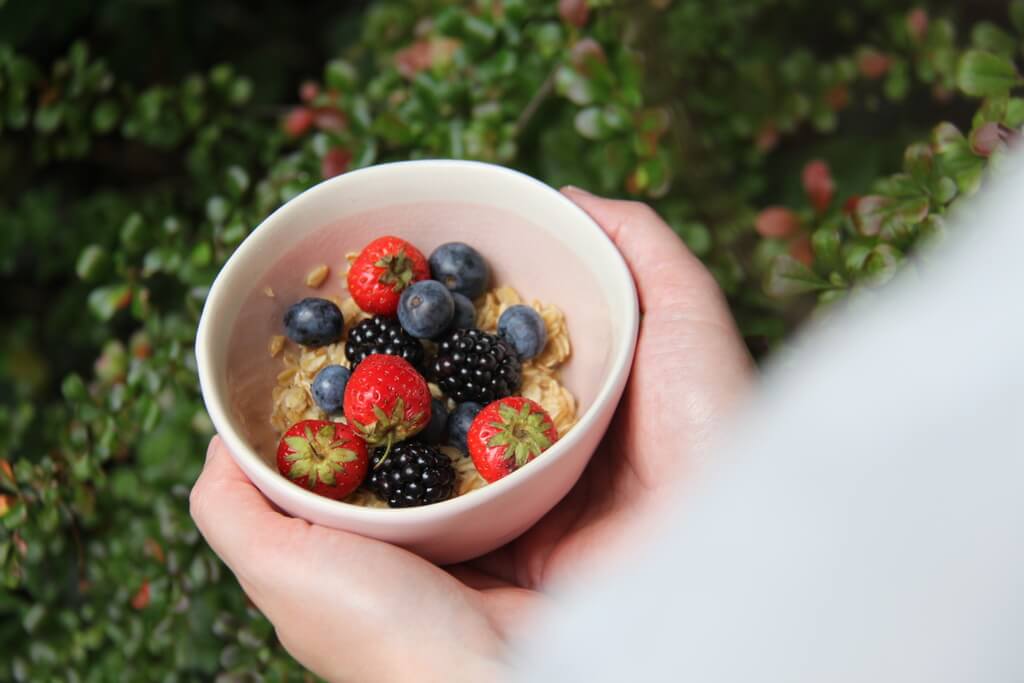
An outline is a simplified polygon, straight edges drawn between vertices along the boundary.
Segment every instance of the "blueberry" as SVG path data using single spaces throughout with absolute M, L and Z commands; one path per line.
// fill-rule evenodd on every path
M 467 297 L 459 293 L 452 293 L 455 309 L 453 320 L 450 329 L 452 330 L 476 328 L 476 311 L 473 302 Z
M 338 306 L 330 301 L 318 298 L 306 298 L 291 306 L 284 315 L 284 324 L 287 337 L 295 343 L 309 347 L 320 347 L 339 341 L 343 335 L 344 321 L 343 316 Z
M 433 280 L 424 280 L 412 284 L 403 291 L 398 304 L 398 319 L 403 329 L 413 337 L 422 338 L 431 338 L 439 336 L 449 328 L 454 315 L 454 302 L 451 292 L 442 284 Z
M 345 389 L 351 373 L 349 369 L 339 365 L 328 365 L 319 371 L 312 382 L 311 389 L 313 397 L 318 406 L 327 414 L 335 414 L 342 410 Z
M 435 398 L 431 400 L 431 418 L 427 425 L 419 434 L 418 439 L 428 444 L 434 445 L 438 444 L 444 439 L 449 415 L 445 400 Z
M 464 453 L 468 453 L 467 444 L 467 434 L 474 419 L 484 406 L 480 403 L 470 402 L 465 402 L 457 405 L 449 416 L 447 428 L 447 436 L 448 444 L 458 449 Z
M 441 245 L 430 254 L 429 261 L 432 277 L 442 283 L 450 290 L 464 295 L 473 300 L 485 292 L 490 276 L 490 268 L 479 252 L 465 243 L 452 242 Z
M 510 343 L 522 360 L 527 360 L 539 355 L 547 343 L 547 333 L 545 324 L 539 313 L 531 307 L 524 305 L 513 305 L 505 310 L 501 315 L 498 322 L 497 331 L 498 335 Z

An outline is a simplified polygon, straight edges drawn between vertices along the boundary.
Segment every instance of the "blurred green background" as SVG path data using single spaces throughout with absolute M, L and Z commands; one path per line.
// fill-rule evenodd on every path
M 1020 135 L 1024 109 L 1019 93 L 1024 3 L 770 0 L 512 0 L 288 3 L 182 0 L 0 1 L 0 352 L 0 680 L 39 681 L 307 680 L 216 558 L 205 547 L 187 515 L 187 497 L 212 431 L 199 399 L 192 346 L 197 318 L 212 278 L 236 244 L 275 207 L 325 177 L 382 161 L 429 157 L 478 158 L 518 168 L 546 180 L 652 203 L 721 282 L 752 351 L 762 358 L 804 320 L 854 297 L 875 298 L 896 270 L 917 267 L 919 244 L 943 238 L 945 213 L 975 191 Z

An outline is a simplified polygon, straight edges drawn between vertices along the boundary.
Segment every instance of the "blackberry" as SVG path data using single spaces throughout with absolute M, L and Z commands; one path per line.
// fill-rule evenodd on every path
M 485 404 L 513 394 L 519 388 L 521 380 L 521 363 L 515 351 L 507 341 L 477 329 L 463 329 L 451 333 L 440 342 L 432 368 L 434 379 L 444 393 L 458 403 L 470 401 Z
M 399 356 L 407 361 L 415 367 L 421 367 L 424 357 L 424 350 L 421 342 L 404 331 L 396 318 L 374 317 L 362 321 L 353 327 L 349 332 L 345 348 L 345 354 L 353 370 L 363 360 L 369 355 L 380 354 Z
M 456 477 L 455 471 L 448 456 L 436 448 L 419 442 L 405 441 L 393 446 L 386 460 L 371 472 L 367 480 L 367 486 L 391 507 L 413 507 L 439 502 L 451 497 L 455 489 Z M 374 457 L 375 464 L 378 460 L 382 451 L 378 450 Z

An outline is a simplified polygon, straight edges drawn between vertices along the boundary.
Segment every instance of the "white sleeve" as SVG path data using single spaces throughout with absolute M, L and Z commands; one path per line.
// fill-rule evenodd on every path
M 517 651 L 516 665 L 524 681 L 637 681 L 834 683 L 867 681 L 1004 683 L 1024 681 L 1024 167 L 1017 163 L 1004 167 L 988 190 L 953 219 L 948 243 L 874 300 L 805 335 L 769 372 L 761 390 L 700 480 L 679 491 L 679 506 L 666 518 L 653 546 L 631 558 L 627 570 L 558 592 L 557 608 Z

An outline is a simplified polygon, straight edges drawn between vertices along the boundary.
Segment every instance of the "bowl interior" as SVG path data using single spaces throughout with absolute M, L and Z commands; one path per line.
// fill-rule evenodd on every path
M 371 168 L 328 181 L 300 196 L 267 219 L 238 250 L 219 277 L 207 306 L 217 312 L 202 337 L 210 337 L 208 364 L 216 401 L 222 401 L 223 418 L 268 468 L 276 472 L 274 457 L 278 437 L 269 423 L 272 390 L 283 364 L 268 354 L 269 338 L 283 333 L 282 316 L 289 305 L 307 296 L 335 295 L 345 299 L 346 252 L 357 251 L 374 238 L 390 233 L 407 239 L 426 254 L 445 241 L 465 241 L 481 251 L 493 269 L 493 285 L 513 285 L 526 300 L 540 299 L 564 310 L 573 346 L 571 359 L 561 368 L 562 381 L 578 399 L 578 415 L 583 416 L 598 398 L 615 361 L 632 342 L 635 296 L 614 248 L 585 215 L 555 191 L 526 176 L 500 168 L 465 162 L 409 162 Z M 306 273 L 321 263 L 331 267 L 327 281 L 316 290 L 305 285 Z

